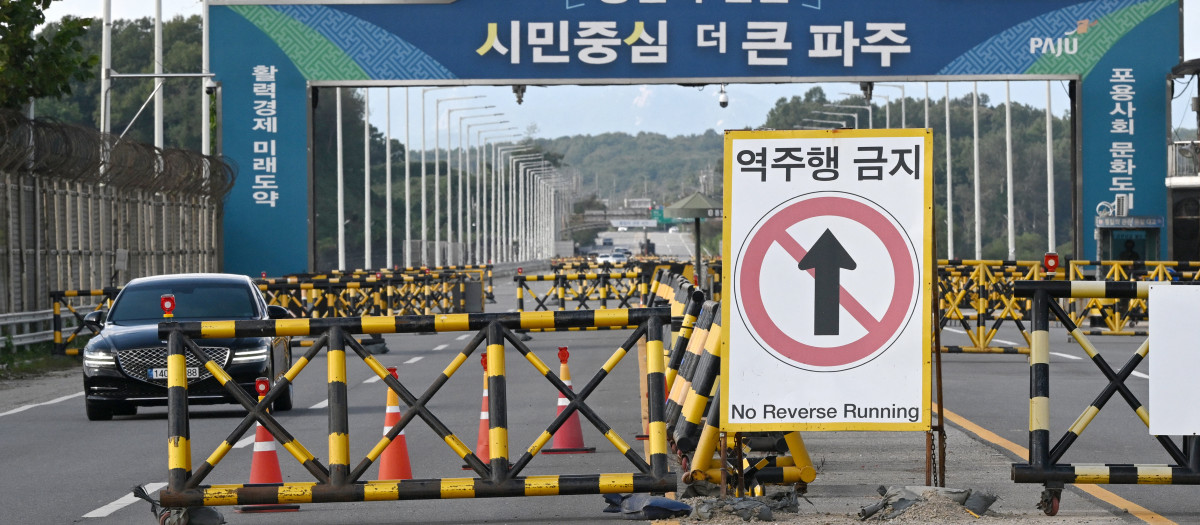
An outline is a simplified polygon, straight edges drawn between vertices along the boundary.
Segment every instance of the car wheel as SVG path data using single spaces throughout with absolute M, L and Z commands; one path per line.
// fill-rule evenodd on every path
M 89 421 L 97 421 L 112 420 L 113 415 L 111 408 L 102 404 L 90 401 L 85 401 L 86 414 Z
M 273 405 L 273 410 L 276 412 L 282 412 L 289 411 L 293 408 L 292 385 L 289 384 L 286 391 L 277 399 L 275 401 Z

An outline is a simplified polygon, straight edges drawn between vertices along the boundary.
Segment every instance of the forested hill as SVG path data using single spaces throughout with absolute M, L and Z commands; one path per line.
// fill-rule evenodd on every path
M 552 139 L 535 139 L 540 149 L 562 155 L 562 163 L 580 176 L 580 191 L 585 194 L 594 194 L 602 198 L 649 197 L 660 203 L 697 190 L 701 173 L 720 173 L 723 142 L 723 134 L 708 129 L 704 134 L 670 137 L 661 134 L 644 132 L 636 135 L 621 133 L 607 133 L 596 135 L 577 135 Z

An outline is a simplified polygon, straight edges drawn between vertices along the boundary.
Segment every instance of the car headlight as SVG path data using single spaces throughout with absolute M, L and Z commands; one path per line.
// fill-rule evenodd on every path
M 270 357 L 271 349 L 270 342 L 255 346 L 236 350 L 231 361 L 235 363 L 260 362 L 266 360 Z
M 116 367 L 115 355 L 107 351 L 96 349 L 85 349 L 83 353 L 83 364 L 85 367 L 106 368 Z

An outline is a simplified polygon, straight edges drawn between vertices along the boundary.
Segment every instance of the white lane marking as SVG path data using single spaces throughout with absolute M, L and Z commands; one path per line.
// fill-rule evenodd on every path
M 127 506 L 137 502 L 142 501 L 131 493 L 113 502 L 92 511 L 82 516 L 84 518 L 99 518 L 106 517 L 119 510 Z M 160 489 L 167 486 L 167 482 L 151 483 L 145 486 L 146 492 L 151 495 Z
M 469 334 L 463 334 L 457 337 L 456 340 L 461 341 L 471 337 L 471 334 L 467 333 Z
M 412 358 L 411 358 L 403 363 L 404 364 L 411 364 L 416 362 L 422 359 L 424 357 L 422 356 L 417 356 Z
M 992 341 L 1006 345 L 1015 346 L 1019 344 L 1019 343 L 1014 342 L 1002 339 L 992 339 Z M 943 330 L 955 333 L 962 334 L 966 334 L 967 332 L 963 330 L 950 327 L 944 327 Z
M 232 448 L 237 449 L 246 447 L 254 443 L 257 436 L 251 435 L 240 440 L 234 444 Z
M 1062 357 L 1067 359 L 1076 360 L 1082 359 L 1081 357 L 1057 352 L 1050 352 L 1051 355 Z
M 1130 374 L 1136 377 L 1147 379 L 1151 377 L 1148 375 L 1140 372 L 1134 371 Z
M 434 351 L 439 351 L 444 349 L 448 347 L 448 344 L 442 344 L 433 348 Z
M 327 398 L 321 402 L 317 403 L 317 404 L 310 407 L 308 408 L 313 409 L 319 409 L 327 407 L 329 402 Z
M 377 382 L 378 382 L 382 379 L 380 377 L 376 375 L 371 377 L 362 383 L 366 384 Z
M 518 310 L 514 309 L 509 309 L 505 312 L 515 312 Z
M 64 396 L 50 400 L 45 402 L 26 405 L 4 412 L 0 413 L 0 417 L 14 414 L 40 406 L 50 405 L 81 396 L 83 395 L 83 392 L 79 392 L 74 394 Z

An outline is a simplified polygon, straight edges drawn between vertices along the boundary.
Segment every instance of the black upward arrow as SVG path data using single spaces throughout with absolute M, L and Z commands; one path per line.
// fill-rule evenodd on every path
M 798 264 L 800 270 L 815 269 L 814 320 L 815 335 L 838 335 L 840 328 L 840 269 L 855 270 L 856 264 L 831 231 L 827 229 Z

